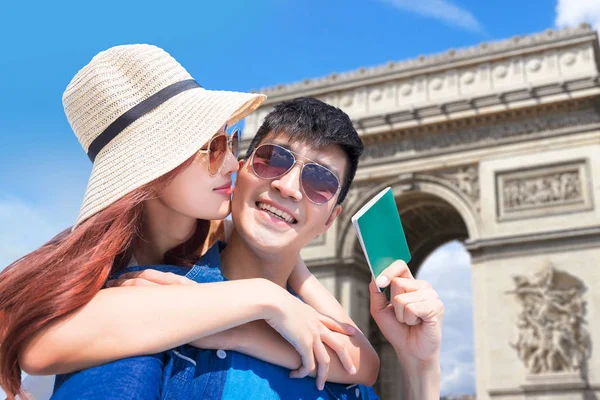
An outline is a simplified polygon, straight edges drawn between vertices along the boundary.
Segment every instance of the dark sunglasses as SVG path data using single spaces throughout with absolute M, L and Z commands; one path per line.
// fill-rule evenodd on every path
M 223 166 L 227 158 L 228 150 L 230 150 L 234 157 L 237 159 L 239 152 L 239 130 L 235 129 L 229 137 L 223 129 L 223 133 L 213 136 L 208 143 L 206 149 L 200 149 L 197 153 L 204 154 L 208 154 L 209 156 L 208 170 L 210 175 L 214 176 L 220 173 Z
M 339 180 L 335 174 L 327 168 L 313 161 L 305 162 L 296 159 L 297 154 L 283 147 L 273 144 L 263 144 L 256 148 L 252 156 L 251 165 L 254 172 L 258 177 L 265 179 L 274 179 L 283 176 L 294 167 L 296 163 L 302 163 L 301 178 L 301 186 L 304 193 L 309 200 L 314 203 L 319 205 L 327 203 L 338 193 L 340 186 Z

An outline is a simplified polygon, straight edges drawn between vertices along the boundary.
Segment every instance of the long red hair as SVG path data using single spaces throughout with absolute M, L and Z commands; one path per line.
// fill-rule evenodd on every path
M 68 229 L 60 233 L 40 248 L 10 264 L 0 275 L 0 384 L 11 400 L 17 395 L 24 395 L 21 385 L 21 372 L 18 357 L 28 339 L 42 328 L 88 303 L 103 286 L 110 275 L 124 268 L 132 255 L 136 239 L 141 231 L 144 201 L 159 196 L 160 192 L 176 175 L 193 161 L 192 157 L 174 170 L 130 193 L 88 219 L 74 230 Z M 190 239 L 167 252 L 164 257 L 164 263 L 191 266 L 197 259 L 197 251 L 205 241 L 209 228 L 208 221 L 199 220 L 196 230 Z

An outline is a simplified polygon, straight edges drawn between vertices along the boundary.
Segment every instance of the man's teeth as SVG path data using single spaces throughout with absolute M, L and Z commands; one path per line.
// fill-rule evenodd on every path
M 289 214 L 272 206 L 268 204 L 262 203 L 258 203 L 258 208 L 262 209 L 283 220 L 288 223 L 294 223 L 295 219 Z

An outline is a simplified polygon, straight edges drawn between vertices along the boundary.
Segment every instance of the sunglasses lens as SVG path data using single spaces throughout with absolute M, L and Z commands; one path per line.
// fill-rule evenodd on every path
M 226 157 L 227 153 L 227 135 L 219 135 L 212 138 L 210 144 L 209 171 L 212 175 L 217 174 L 223 163 Z
M 278 146 L 270 145 L 261 145 L 256 149 L 253 157 L 252 164 L 254 171 L 260 178 L 269 179 L 278 177 L 284 174 L 291 168 L 294 163 L 294 158 L 292 154 L 285 149 Z
M 336 176 L 328 169 L 320 165 L 311 163 L 304 166 L 302 173 L 302 186 L 307 197 L 313 202 L 317 204 L 322 204 L 326 203 L 334 197 L 339 187 L 339 182 Z
M 236 129 L 232 134 L 231 137 L 231 146 L 232 144 L 231 150 L 235 157 L 237 159 L 239 155 L 239 130 Z

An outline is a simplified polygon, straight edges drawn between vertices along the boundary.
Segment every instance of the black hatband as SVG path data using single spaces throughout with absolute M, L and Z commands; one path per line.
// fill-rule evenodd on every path
M 132 123 L 142 116 L 163 103 L 182 92 L 186 91 L 193 88 L 197 88 L 201 87 L 195 80 L 191 79 L 172 84 L 164 88 L 130 109 L 110 124 L 90 145 L 87 153 L 89 158 L 93 162 L 100 151 L 121 132 Z

